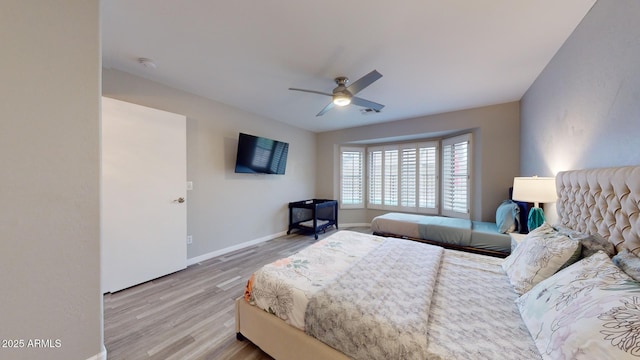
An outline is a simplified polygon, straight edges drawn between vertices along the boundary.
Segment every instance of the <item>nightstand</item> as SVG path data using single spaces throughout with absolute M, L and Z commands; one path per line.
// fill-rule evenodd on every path
M 512 253 L 519 244 L 526 236 L 528 234 L 513 233 L 509 233 L 511 240 L 511 251 Z

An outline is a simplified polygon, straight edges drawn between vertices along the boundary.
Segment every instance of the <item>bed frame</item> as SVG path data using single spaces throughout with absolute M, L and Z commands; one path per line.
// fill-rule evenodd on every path
M 637 254 L 640 253 L 640 166 L 633 167 L 609 168 L 561 172 L 556 177 L 558 197 L 557 206 L 560 224 L 580 232 L 597 233 L 609 240 L 620 250 L 624 247 Z M 236 301 L 236 329 L 238 339 L 248 339 L 277 360 L 298 359 L 302 358 L 316 360 L 348 359 L 345 355 L 286 323 L 275 316 L 248 304 L 242 297 Z
M 493 250 L 483 249 L 467 246 L 463 246 L 425 239 L 412 237 L 389 233 L 381 232 L 374 232 L 373 234 L 378 236 L 399 238 L 409 240 L 421 242 L 442 247 L 444 248 L 462 251 L 503 258 L 505 258 L 510 254 L 504 252 Z
M 242 297 L 236 300 L 236 336 L 238 340 L 248 339 L 277 360 L 297 360 L 301 359 L 316 360 L 349 360 L 347 356 L 312 337 L 300 330 L 286 323 L 279 318 L 255 306 L 250 305 Z
M 635 254 L 640 256 L 640 166 L 621 167 L 570 171 L 559 173 L 556 177 L 556 184 L 558 195 L 558 200 L 556 204 L 559 217 L 559 223 L 566 227 L 584 233 L 599 234 L 613 243 L 618 251 L 625 247 Z

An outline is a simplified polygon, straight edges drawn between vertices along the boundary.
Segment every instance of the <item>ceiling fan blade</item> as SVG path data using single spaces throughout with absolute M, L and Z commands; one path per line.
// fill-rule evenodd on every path
M 321 116 L 330 110 L 334 107 L 334 103 L 332 102 L 331 102 L 321 110 L 316 116 Z
M 384 105 L 367 100 L 357 97 L 356 98 L 355 96 L 351 98 L 351 104 L 354 104 L 362 107 L 369 108 L 374 109 L 372 110 L 380 111 L 386 105 Z
M 347 89 L 352 94 L 354 95 L 370 85 L 377 80 L 383 76 L 376 70 L 371 71 L 371 72 L 352 83 Z
M 312 93 L 314 93 L 329 96 L 333 96 L 333 94 L 331 94 L 323 92 L 318 91 L 310 90 L 295 88 L 289 88 L 289 90 L 305 92 Z

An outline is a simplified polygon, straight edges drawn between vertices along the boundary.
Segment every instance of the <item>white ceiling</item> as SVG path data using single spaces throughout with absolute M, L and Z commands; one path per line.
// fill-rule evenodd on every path
M 390 1 L 340 0 L 309 1 L 293 0 L 104 0 L 102 6 L 102 36 L 103 66 L 120 70 L 302 128 L 318 132 L 415 117 L 519 100 L 589 10 L 596 0 L 400 0 Z M 291 87 L 330 92 L 336 86 L 333 79 L 338 76 L 348 76 L 352 82 L 376 68 L 384 77 L 359 93 L 359 97 L 387 105 L 381 112 L 364 114 L 354 105 L 334 109 L 319 118 L 315 116 L 331 99 L 325 96 L 287 90 Z M 140 57 L 150 58 L 157 64 L 157 69 L 146 68 L 137 62 Z

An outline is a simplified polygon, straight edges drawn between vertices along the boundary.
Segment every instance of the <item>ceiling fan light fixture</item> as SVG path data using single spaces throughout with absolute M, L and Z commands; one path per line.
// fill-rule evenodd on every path
M 338 95 L 334 95 L 333 99 L 333 103 L 338 106 L 345 106 L 350 104 L 351 103 L 351 99 L 349 96 L 340 94 Z

